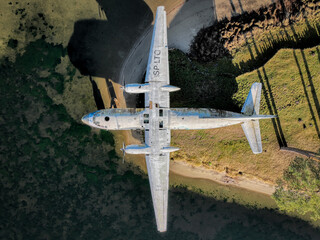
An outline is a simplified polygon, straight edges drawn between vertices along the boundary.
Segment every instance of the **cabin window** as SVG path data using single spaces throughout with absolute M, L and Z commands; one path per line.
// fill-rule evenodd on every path
M 163 115 L 163 109 L 160 109 L 159 112 L 159 116 L 162 117 Z
M 163 128 L 163 121 L 160 121 L 159 124 L 159 128 Z
M 145 119 L 147 120 L 144 120 L 145 125 L 146 124 L 149 124 L 149 120 Z
M 110 119 L 107 115 L 105 118 L 105 121 L 109 121 Z
M 144 118 L 149 118 L 149 114 L 144 114 Z
M 158 102 L 157 104 L 156 102 L 155 107 L 158 108 L 159 106 Z

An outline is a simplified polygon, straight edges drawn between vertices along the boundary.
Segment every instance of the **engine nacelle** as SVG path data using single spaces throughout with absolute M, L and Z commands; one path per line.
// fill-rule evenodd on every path
M 165 85 L 161 87 L 161 91 L 172 92 L 179 91 L 180 89 L 180 88 L 175 86 L 169 85 Z
M 137 94 L 141 93 L 145 93 L 150 91 L 150 86 L 147 82 L 147 84 L 128 84 L 124 86 L 124 91 L 128 93 L 137 93 Z
M 124 148 L 125 153 L 130 154 L 150 154 L 151 152 L 151 150 L 149 146 L 143 145 L 129 145 Z
M 175 147 L 165 147 L 161 149 L 160 152 L 163 153 L 169 153 L 174 152 L 179 150 L 179 148 Z

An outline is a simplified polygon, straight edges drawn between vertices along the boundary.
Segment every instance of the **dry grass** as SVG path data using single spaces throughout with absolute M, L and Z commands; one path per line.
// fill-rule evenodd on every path
M 270 0 L 252 0 L 232 1 L 218 0 L 214 0 L 213 5 L 217 20 L 221 20 L 222 18 L 229 17 L 239 14 L 243 11 L 249 11 L 258 9 L 263 6 L 265 6 L 273 2 Z M 160 2 L 156 0 L 144 0 L 149 7 L 155 16 L 157 6 L 164 6 L 167 13 L 167 22 L 169 27 L 171 22 L 182 7 L 186 0 L 165 0 Z M 233 12 L 233 5 L 235 10 Z M 241 3 L 241 7 L 240 4 L 238 4 Z
M 252 83 L 262 81 L 267 90 L 265 92 L 268 97 L 268 103 L 264 95 L 261 104 L 261 114 L 270 114 L 268 106 L 275 106 L 278 114 L 282 131 L 288 146 L 310 151 L 317 152 L 320 147 L 320 143 L 315 126 L 320 125 L 319 112 L 315 105 L 317 101 L 316 97 L 320 91 L 320 65 L 318 52 L 319 46 L 314 48 L 303 50 L 284 49 L 278 52 L 264 67 L 246 74 L 237 77 L 238 91 L 233 97 L 238 101 L 243 103 Z M 260 121 L 260 123 L 264 153 L 257 155 L 253 155 L 240 126 L 210 130 L 194 131 L 172 131 L 172 144 L 181 148 L 181 151 L 177 152 L 172 155 L 175 160 L 180 160 L 187 161 L 196 166 L 201 165 L 220 171 L 226 171 L 232 175 L 236 175 L 240 172 L 246 176 L 254 176 L 266 181 L 274 183 L 277 179 L 287 167 L 296 154 L 279 151 L 279 146 L 273 125 L 271 120 Z M 304 87 L 311 103 L 312 111 L 316 117 L 313 121 Z M 312 78 L 309 80 L 306 68 L 309 70 Z M 311 83 L 313 83 L 315 93 L 311 93 Z M 302 85 L 301 77 L 305 80 L 306 86 Z M 302 72 L 302 76 L 299 75 L 298 63 Z M 294 53 L 297 58 L 297 63 L 294 57 Z M 261 81 L 258 75 L 262 76 Z M 304 56 L 306 61 L 303 60 Z
M 270 0 L 232 0 L 228 1 L 224 0 L 215 0 L 214 3 L 216 8 L 217 20 L 220 20 L 226 17 L 229 18 L 233 15 L 237 15 L 242 13 L 242 11 L 245 11 L 250 12 L 250 11 L 259 9 L 261 7 L 266 6 L 272 3 L 274 1 Z

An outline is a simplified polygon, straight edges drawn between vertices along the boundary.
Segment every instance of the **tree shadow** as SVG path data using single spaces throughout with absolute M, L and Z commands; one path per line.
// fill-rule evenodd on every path
M 311 99 L 307 90 L 307 85 L 302 72 L 302 69 L 298 60 L 298 58 L 296 52 L 299 49 L 295 49 L 295 46 L 292 46 L 293 50 L 293 56 L 295 60 L 299 73 L 304 92 L 305 95 L 307 100 L 309 109 L 317 134 L 318 138 L 320 138 L 320 133 L 318 123 L 317 125 L 316 115 L 312 107 L 311 100 Z M 317 97 L 312 78 L 306 58 L 303 49 L 300 48 L 299 51 L 302 57 L 306 71 L 309 84 L 310 88 L 311 86 L 311 91 L 313 99 L 319 119 L 320 119 L 320 110 L 319 101 Z M 297 40 L 297 42 L 300 37 L 296 32 L 293 26 L 291 24 L 290 26 L 291 30 L 293 33 L 293 38 Z M 283 30 L 288 39 L 290 36 L 286 29 L 283 29 Z M 306 18 L 307 25 L 310 26 L 310 25 Z
M 280 36 L 278 35 L 274 36 L 270 31 L 267 37 L 268 42 L 264 42 L 261 47 L 258 48 L 256 43 L 255 49 L 259 49 L 256 52 L 257 56 L 253 56 L 247 61 L 240 61 L 239 66 L 242 72 L 246 72 L 251 71 L 266 64 L 280 49 L 287 48 L 308 48 L 316 46 L 320 43 L 320 37 L 318 33 L 320 30 L 320 26 L 317 24 L 313 25 L 307 24 L 307 26 L 301 34 L 297 34 L 296 37 L 291 37 L 288 33 L 284 34 L 282 33 L 287 31 L 283 27 L 283 32 L 280 32 Z M 247 41 L 247 45 L 249 44 Z
M 316 50 L 318 58 L 319 64 L 320 62 L 320 52 L 318 47 L 317 46 Z
M 153 19 L 153 15 L 150 9 L 143 0 L 125 0 L 120 2 L 116 0 L 97 0 L 100 7 L 99 14 L 102 18 L 107 20 L 86 19 L 77 21 L 74 26 L 74 31 L 69 41 L 67 49 L 70 60 L 75 67 L 80 71 L 82 75 L 101 77 L 106 79 L 106 83 L 109 89 L 112 99 L 111 106 L 104 106 L 99 90 L 93 80 L 90 78 L 98 110 L 105 107 L 117 106 L 114 101 L 115 95 L 112 83 L 107 80 L 111 78 L 114 82 L 118 82 L 122 65 L 130 51 L 131 47 L 144 31 L 144 30 L 150 26 Z
M 317 95 L 312 78 L 310 71 L 305 54 L 303 50 L 301 49 L 300 48 L 300 52 L 302 56 L 303 60 L 307 75 L 309 84 L 310 86 L 313 99 L 316 109 L 319 120 L 320 118 L 320 107 L 319 100 L 317 96 Z M 296 38 L 298 37 L 295 30 L 293 26 L 291 26 L 291 29 L 294 34 L 295 39 Z M 307 18 L 305 19 L 308 26 L 310 26 L 309 22 L 308 22 Z
M 68 43 L 68 51 L 69 57 L 74 66 L 80 70 L 81 74 L 106 78 L 117 82 L 119 77 L 121 66 L 135 41 L 151 23 L 153 19 L 153 15 L 151 11 L 144 1 L 140 0 L 125 0 L 120 2 L 115 0 L 97 0 L 100 6 L 107 16 L 107 20 L 101 20 L 89 19 L 77 21 L 74 26 L 74 31 Z
M 277 115 L 278 117 L 276 118 L 271 119 L 276 136 L 280 148 L 283 147 L 287 147 L 287 143 L 281 126 L 281 122 L 280 120 L 275 102 L 272 91 L 269 79 L 264 66 L 262 67 L 263 77 L 260 70 L 261 69 L 257 69 L 257 72 L 259 80 L 262 85 L 262 88 L 263 92 L 269 112 L 270 115 Z M 244 35 L 245 37 L 246 44 L 248 48 L 248 50 L 252 59 L 254 59 L 254 56 L 246 35 Z M 252 31 L 251 33 L 250 31 L 251 35 L 250 37 L 253 43 L 255 50 L 258 55 L 261 54 L 257 47 Z M 269 92 L 269 97 L 268 95 Z
M 310 113 L 318 136 L 320 139 L 320 136 L 319 127 L 318 127 L 314 112 L 312 107 L 309 95 L 307 91 L 306 85 L 302 72 L 301 67 L 298 60 L 295 49 L 293 49 L 293 55 L 298 69 L 301 81 L 303 86 L 304 92 L 305 95 L 307 100 Z
M 170 100 L 172 107 L 181 107 L 204 108 L 210 108 L 221 109 L 231 111 L 240 111 L 239 105 L 233 101 L 232 97 L 238 90 L 238 85 L 235 77 L 238 76 L 238 69 L 233 64 L 231 58 L 224 58 L 215 63 L 215 67 L 212 72 L 212 65 L 202 65 L 195 61 L 189 59 L 185 54 L 178 50 L 172 50 L 169 56 L 171 84 L 181 87 L 181 91 L 174 92 L 170 94 Z
M 238 0 L 239 6 L 241 11 L 241 15 L 242 14 L 245 12 L 243 8 L 242 1 L 240 0 Z
M 99 110 L 100 109 L 105 109 L 105 106 L 102 98 L 101 93 L 95 81 L 90 77 L 90 81 L 92 86 L 93 94 L 97 109 Z
M 237 15 L 237 12 L 234 5 L 233 0 L 229 0 L 231 7 L 231 16 Z

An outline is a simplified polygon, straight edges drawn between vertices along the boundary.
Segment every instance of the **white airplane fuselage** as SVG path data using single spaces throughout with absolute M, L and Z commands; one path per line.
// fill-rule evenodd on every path
M 167 108 L 156 108 L 152 109 L 126 109 L 127 113 L 121 109 L 108 109 L 100 110 L 85 116 L 82 120 L 88 125 L 97 128 L 108 130 L 150 130 L 150 124 L 155 124 L 153 120 L 156 119 L 160 129 L 183 130 L 211 129 L 229 126 L 243 123 L 249 120 L 257 120 L 265 118 L 270 118 L 270 116 L 247 116 L 243 114 L 220 110 L 202 108 L 204 109 L 174 108 L 169 109 Z

